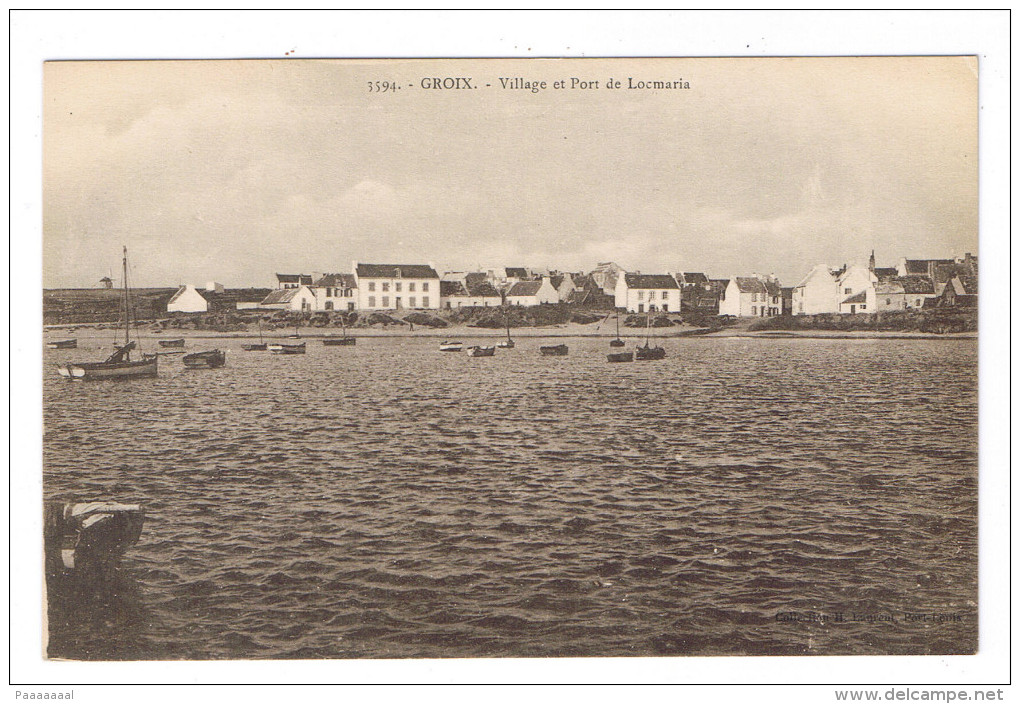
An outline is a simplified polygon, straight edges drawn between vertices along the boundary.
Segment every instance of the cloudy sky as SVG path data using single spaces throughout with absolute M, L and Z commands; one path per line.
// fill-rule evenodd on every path
M 402 263 L 433 262 L 440 270 L 509 265 L 585 270 L 606 259 L 640 272 L 705 271 L 713 276 L 774 272 L 792 286 L 816 263 L 865 262 L 874 248 L 881 266 L 903 257 L 944 257 L 977 251 L 977 68 L 970 58 L 381 61 L 56 62 L 44 67 L 44 287 L 89 287 L 119 267 L 121 244 L 129 247 L 135 285 L 154 286 L 220 281 L 228 286 L 271 285 L 275 272 L 350 271 L 351 260 Z M 456 91 L 422 90 L 422 77 L 466 76 L 479 88 Z M 625 90 L 627 80 L 685 80 L 689 90 Z M 500 89 L 500 76 L 549 81 L 539 93 Z M 573 77 L 600 81 L 598 90 L 553 89 L 552 82 Z M 396 93 L 369 93 L 368 81 L 393 80 L 402 86 Z M 609 77 L 623 81 L 622 89 L 605 89 Z

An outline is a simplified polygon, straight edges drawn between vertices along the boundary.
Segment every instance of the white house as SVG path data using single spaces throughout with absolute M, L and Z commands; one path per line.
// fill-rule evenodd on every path
M 792 311 L 794 315 L 811 315 L 829 313 L 834 313 L 838 311 L 838 287 L 836 279 L 840 272 L 835 271 L 825 264 L 817 264 L 793 290 L 792 297 Z
M 591 279 L 605 294 L 614 295 L 620 276 L 625 273 L 624 269 L 614 262 L 600 262 L 590 273 Z
M 664 311 L 680 312 L 681 292 L 679 285 L 674 277 L 668 274 L 654 274 L 622 273 L 616 278 L 615 299 L 615 306 L 631 312 L 647 312 Z
M 838 312 L 842 314 L 869 313 L 877 311 L 875 286 L 878 282 L 878 278 L 868 267 L 854 265 L 846 268 L 836 279 L 838 303 Z
M 771 276 L 756 275 L 751 277 L 731 277 L 719 301 L 719 314 L 741 317 L 768 317 L 777 316 L 782 313 L 782 290 L 778 280 Z
M 205 286 L 205 290 L 211 293 L 220 294 L 224 293 L 224 284 L 214 281 L 208 281 Z
M 315 280 L 312 291 L 316 298 L 315 310 L 326 311 L 352 311 L 356 310 L 358 297 L 356 277 L 352 274 L 327 274 Z
M 199 312 L 204 312 L 208 311 L 208 301 L 193 285 L 189 284 L 180 287 L 173 295 L 167 303 L 167 312 L 180 312 L 184 313 Z
M 305 284 L 297 288 L 283 288 L 274 290 L 259 303 L 260 308 L 308 312 L 316 310 L 316 297 L 312 290 Z
M 440 278 L 433 266 L 423 264 L 401 265 L 359 263 L 355 261 L 352 265 L 356 280 L 358 296 L 358 308 L 362 310 L 420 309 L 438 309 L 440 305 Z
M 559 303 L 559 295 L 547 276 L 535 281 L 521 281 L 513 284 L 507 292 L 506 298 L 508 305 L 525 306 L 533 306 L 545 303 Z

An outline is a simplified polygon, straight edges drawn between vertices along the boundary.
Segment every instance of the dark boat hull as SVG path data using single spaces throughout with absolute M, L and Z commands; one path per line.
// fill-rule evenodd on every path
M 44 526 L 45 570 L 49 580 L 75 580 L 85 588 L 99 588 L 111 581 L 124 553 L 139 540 L 144 523 L 144 511 L 140 506 L 97 502 L 93 503 L 50 503 L 45 506 Z
M 619 339 L 615 339 L 611 341 L 610 340 L 609 346 L 612 347 L 621 347 L 625 346 L 625 342 L 623 340 Z
M 634 352 L 621 352 L 619 353 L 611 353 L 607 355 L 608 361 L 611 362 L 634 362 Z
M 660 360 L 666 358 L 665 349 L 661 347 L 644 347 L 642 348 L 636 348 L 635 355 L 637 360 L 642 361 Z
M 83 363 L 71 363 L 59 366 L 58 371 L 63 377 L 72 379 L 93 380 L 119 379 L 149 377 L 156 377 L 158 373 L 158 356 L 154 355 L 135 362 L 105 362 Z
M 218 350 L 212 350 L 210 351 L 202 352 L 186 355 L 183 359 L 184 365 L 189 368 L 213 368 L 222 367 L 225 363 L 225 352 Z
M 567 345 L 557 345 L 555 346 L 544 346 L 540 347 L 541 354 L 547 356 L 567 356 L 569 349 Z
M 159 346 L 167 348 L 183 348 L 185 345 L 185 339 L 176 339 L 174 340 L 159 340 Z
M 47 342 L 47 346 L 51 349 L 72 349 L 77 348 L 77 338 L 73 339 Z
M 350 346 L 356 344 L 356 338 L 352 337 L 342 337 L 338 338 L 323 338 L 323 346 Z
M 242 349 L 246 351 L 266 351 L 268 347 L 267 343 L 249 343 L 247 344 L 242 344 Z

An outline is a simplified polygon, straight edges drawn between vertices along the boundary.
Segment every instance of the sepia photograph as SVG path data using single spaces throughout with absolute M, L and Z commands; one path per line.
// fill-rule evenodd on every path
M 40 457 L 19 488 L 37 563 L 20 563 L 41 594 L 35 658 L 68 674 L 84 668 L 193 664 L 356 663 L 588 663 L 674 663 L 690 672 L 750 661 L 759 671 L 803 657 L 818 669 L 845 656 L 953 663 L 988 652 L 987 560 L 986 495 L 1009 470 L 987 477 L 985 390 L 978 387 L 992 343 L 979 293 L 979 261 L 1000 269 L 1004 250 L 986 243 L 981 86 L 989 65 L 978 52 L 730 55 L 529 56 L 523 43 L 496 56 L 337 58 L 291 48 L 256 56 L 48 56 L 38 66 L 39 127 L 38 330 L 23 333 L 39 410 Z
M 977 642 L 977 64 L 973 57 L 577 60 L 50 62 L 44 67 L 44 477 L 49 657 L 81 659 L 375 658 L 974 653 Z

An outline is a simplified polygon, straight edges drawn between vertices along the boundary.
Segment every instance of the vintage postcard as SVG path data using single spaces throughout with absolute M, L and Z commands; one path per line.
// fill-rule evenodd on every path
M 978 647 L 978 60 L 969 56 L 920 57 L 388 60 L 54 61 L 43 67 L 43 477 L 47 658 L 69 660 L 196 660 L 974 654 Z

